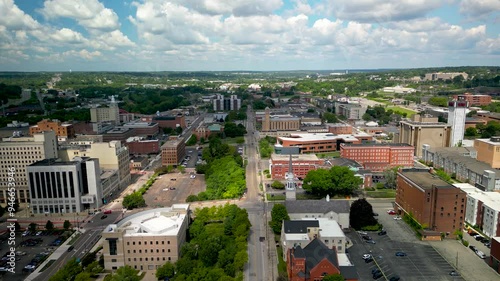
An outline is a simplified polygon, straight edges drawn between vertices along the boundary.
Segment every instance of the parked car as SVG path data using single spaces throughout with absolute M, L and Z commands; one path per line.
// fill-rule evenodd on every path
M 176 181 L 176 178 L 172 178 L 169 180 L 173 181 Z
M 373 274 L 373 279 L 375 280 L 381 278 L 383 276 L 382 272 L 376 272 L 378 273 Z
M 367 240 L 372 240 L 372 238 L 368 235 L 364 235 L 363 234 L 362 239 Z
M 378 232 L 378 235 L 383 236 L 381 235 L 386 235 L 387 233 L 387 231 L 386 230 L 382 230 Z
M 371 244 L 375 244 L 377 243 L 373 240 L 367 240 L 364 242 Z
M 103 215 L 102 217 L 101 215 L 101 219 L 103 219 L 107 218 L 107 215 Z
M 489 241 L 487 242 L 484 243 L 484 244 L 487 248 L 491 248 L 491 242 Z
M 368 233 L 364 231 L 358 231 L 357 230 L 358 234 L 363 235 L 367 235 Z
M 471 245 L 469 245 L 469 247 L 472 251 L 476 251 L 477 250 L 475 246 Z
M 460 275 L 457 271 L 453 270 L 448 274 L 451 276 L 460 276 Z
M 395 255 L 400 257 L 407 256 L 407 254 L 405 252 L 399 251 L 395 253 Z
M 362 258 L 366 260 L 367 259 L 372 258 L 372 255 L 370 254 L 364 254 Z
M 74 249 L 74 246 L 70 246 L 67 251 L 70 252 Z
M 373 268 L 371 272 L 373 274 L 377 274 L 375 273 L 381 272 L 379 268 L 375 267 L 376 268 Z
M 394 215 L 397 213 L 393 210 L 389 210 L 386 212 L 390 215 Z
M 481 259 L 485 259 L 486 257 L 486 256 L 482 251 L 478 250 L 476 250 L 476 255 L 480 257 Z
M 111 214 L 112 212 L 112 210 L 106 210 L 105 209 L 104 214 Z
M 400 277 L 396 275 L 396 276 L 391 277 L 389 280 L 390 281 L 399 281 L 400 279 Z
M 369 263 L 373 261 L 373 257 L 372 257 L 365 259 L 365 263 Z
M 395 215 L 394 220 L 400 220 L 403 219 L 399 216 L 396 216 Z

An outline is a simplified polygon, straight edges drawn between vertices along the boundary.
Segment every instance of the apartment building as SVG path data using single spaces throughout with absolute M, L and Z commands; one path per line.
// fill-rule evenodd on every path
M 468 79 L 468 74 L 464 72 L 456 72 L 446 73 L 440 72 L 436 72 L 434 73 L 429 73 L 425 74 L 424 81 L 428 81 L 447 80 L 451 80 L 460 75 L 466 80 Z
M 77 157 L 74 161 L 59 161 L 56 159 L 47 159 L 35 162 L 27 167 L 28 179 L 28 184 L 30 191 L 30 209 L 33 214 L 53 213 L 79 213 L 85 210 L 101 208 L 103 195 L 101 184 L 99 163 L 98 159 L 84 158 Z
M 351 135 L 337 135 L 330 133 L 312 133 L 308 134 L 298 133 L 293 133 L 286 137 L 277 137 L 279 144 L 276 144 L 275 147 L 299 147 L 301 153 L 319 153 L 339 151 L 341 143 L 351 143 L 360 144 L 364 142 L 369 142 L 373 141 L 372 135 L 361 132 Z
M 234 111 L 239 110 L 241 107 L 241 99 L 238 98 L 237 95 L 231 95 L 227 98 L 220 94 L 217 94 L 213 100 L 213 110 L 216 111 L 230 111 L 228 110 Z
M 344 116 L 346 119 L 351 120 L 361 120 L 363 115 L 366 113 L 366 108 L 362 106 L 358 103 L 357 103 L 335 102 L 335 112 L 337 115 Z
M 302 179 L 306 176 L 309 171 L 317 169 L 323 162 L 314 154 L 299 154 L 297 155 L 292 155 L 292 162 L 293 174 L 298 178 Z M 272 179 L 279 180 L 285 179 L 286 174 L 289 170 L 290 160 L 289 155 L 279 154 L 272 154 L 269 161 L 269 169 Z
M 103 246 L 104 268 L 107 270 L 115 270 L 123 266 L 128 265 L 135 269 L 145 272 L 144 280 L 157 280 L 155 275 L 158 268 L 168 262 L 174 263 L 179 258 L 182 245 L 186 242 L 187 228 L 189 224 L 189 204 L 175 204 L 170 207 L 152 209 L 140 212 L 126 217 L 116 224 L 111 224 L 105 228 L 101 235 L 104 240 Z
M 8 197 L 7 193 L 9 178 L 13 178 L 16 186 L 16 198 L 20 204 L 29 203 L 30 197 L 27 176 L 27 166 L 37 161 L 58 157 L 57 144 L 57 137 L 55 131 L 47 131 L 36 133 L 31 137 L 24 137 L 14 131 L 14 136 L 2 139 L 0 143 L 0 203 L 5 204 Z
M 463 229 L 465 218 L 466 194 L 461 189 L 451 185 L 441 179 L 426 169 L 402 169 L 397 174 L 397 184 L 395 205 L 399 213 L 405 213 L 411 215 L 424 229 L 424 240 L 426 231 L 436 232 L 444 234 L 446 238 L 455 238 L 454 231 Z
M 500 171 L 492 168 L 489 164 L 475 159 L 477 154 L 475 149 L 471 147 L 432 148 L 428 146 L 424 145 L 423 150 L 423 155 L 422 160 L 436 168 L 442 168 L 446 173 L 460 181 L 470 183 L 483 190 L 488 191 L 500 191 Z
M 182 138 L 178 139 L 172 139 L 164 143 L 161 148 L 161 153 L 162 165 L 165 166 L 171 165 L 176 166 L 180 163 L 186 154 L 185 148 L 185 144 L 184 140 Z
M 492 97 L 489 95 L 478 95 L 469 93 L 465 93 L 461 95 L 454 95 L 453 98 L 455 100 L 463 100 L 467 101 L 470 106 L 484 106 L 490 104 L 492 101 Z
M 439 122 L 437 117 L 423 116 L 416 114 L 409 119 L 410 120 L 400 121 L 399 143 L 409 144 L 415 148 L 415 156 L 422 157 L 421 150 L 423 144 L 427 144 L 433 147 L 449 147 L 451 139 L 451 125 Z
M 45 119 L 38 122 L 37 125 L 31 126 L 29 129 L 29 134 L 32 136 L 37 133 L 40 133 L 44 131 L 49 131 L 51 130 L 55 132 L 57 137 L 58 137 L 58 141 L 65 141 L 71 138 L 75 138 L 75 131 L 73 125 L 68 123 L 62 123 L 58 120 L 51 120 Z
M 477 225 L 482 229 L 482 233 L 489 237 L 495 237 L 500 236 L 500 193 L 496 192 L 485 192 L 467 183 L 455 183 L 454 186 L 464 191 L 467 195 L 465 220 L 469 225 L 473 226 Z
M 488 164 L 493 168 L 496 169 L 500 168 L 500 137 L 492 137 L 488 139 L 474 139 L 474 147 L 477 152 L 477 160 L 484 162 Z
M 406 144 L 378 143 L 352 144 L 344 143 L 340 145 L 340 154 L 342 158 L 352 159 L 362 165 L 364 169 L 370 170 L 374 172 L 379 172 L 391 168 L 397 167 L 406 168 L 410 168 L 414 166 L 414 158 L 413 160 L 414 147 Z

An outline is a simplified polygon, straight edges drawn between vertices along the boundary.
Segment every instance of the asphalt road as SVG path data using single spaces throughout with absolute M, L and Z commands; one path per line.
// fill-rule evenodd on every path
M 246 175 L 247 190 L 245 202 L 242 206 L 246 209 L 249 215 L 249 219 L 252 225 L 250 232 L 250 236 L 248 240 L 248 250 L 249 260 L 244 271 L 245 280 L 252 281 L 263 281 L 272 280 L 272 276 L 269 276 L 269 268 L 273 266 L 268 257 L 268 249 L 269 237 L 267 229 L 267 218 L 268 214 L 264 210 L 264 205 L 261 200 L 258 175 L 258 165 L 259 157 L 257 153 L 258 138 L 255 133 L 255 116 L 250 106 L 247 112 L 247 120 L 246 124 L 247 134 L 245 137 L 246 155 L 247 162 Z

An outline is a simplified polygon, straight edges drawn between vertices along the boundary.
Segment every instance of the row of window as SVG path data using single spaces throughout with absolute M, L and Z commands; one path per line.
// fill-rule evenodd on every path
M 150 249 L 150 253 L 154 253 L 154 250 L 152 249 Z M 140 249 L 139 248 L 138 253 L 142 253 L 142 250 Z M 162 251 L 160 252 L 165 253 L 165 249 L 161 249 Z M 131 252 L 131 250 L 127 250 L 127 253 L 130 254 Z M 132 253 L 137 253 L 136 250 L 132 250 Z M 145 248 L 144 253 L 146 253 L 149 251 L 146 249 Z M 159 253 L 159 249 L 156 249 L 156 253 Z M 171 251 L 170 249 L 166 249 L 169 250 L 166 252 L 170 253 Z
M 167 261 L 165 260 L 171 261 L 171 257 L 165 258 L 166 257 L 161 257 L 163 261 Z M 139 259 L 139 261 L 142 261 L 142 258 L 137 258 L 133 258 L 133 261 L 137 261 L 137 259 Z M 158 257 L 157 256 L 156 261 L 160 261 L 160 257 Z M 149 258 L 149 261 L 154 261 L 154 258 Z M 131 262 L 132 260 L 132 258 L 128 258 L 128 261 Z M 112 262 L 116 262 L 116 259 L 112 259 Z M 148 261 L 148 258 L 145 258 L 145 261 Z M 136 264 L 134 267 L 137 269 L 137 268 Z M 141 268 L 142 270 L 142 265 Z
M 144 245 L 148 245 L 147 241 L 138 241 L 138 245 L 141 245 L 141 243 Z M 149 241 L 149 245 L 153 245 L 153 241 Z M 165 241 L 162 240 L 161 243 L 163 246 L 165 243 Z M 136 242 L 134 241 L 132 241 L 132 245 L 136 245 Z M 130 245 L 130 241 L 127 241 L 127 245 L 129 246 Z M 154 244 L 158 245 L 159 243 L 159 241 L 155 241 L 156 243 Z M 167 244 L 170 244 L 170 241 L 167 241 Z

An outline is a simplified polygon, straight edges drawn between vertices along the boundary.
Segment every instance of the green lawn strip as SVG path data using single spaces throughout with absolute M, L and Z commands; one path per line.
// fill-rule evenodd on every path
M 41 269 L 40 270 L 39 272 L 42 272 L 51 266 L 56 260 L 50 259 L 52 260 L 49 260 L 47 264 Z
M 77 240 L 81 234 L 82 233 L 77 233 L 68 243 L 68 245 L 73 245 Z

